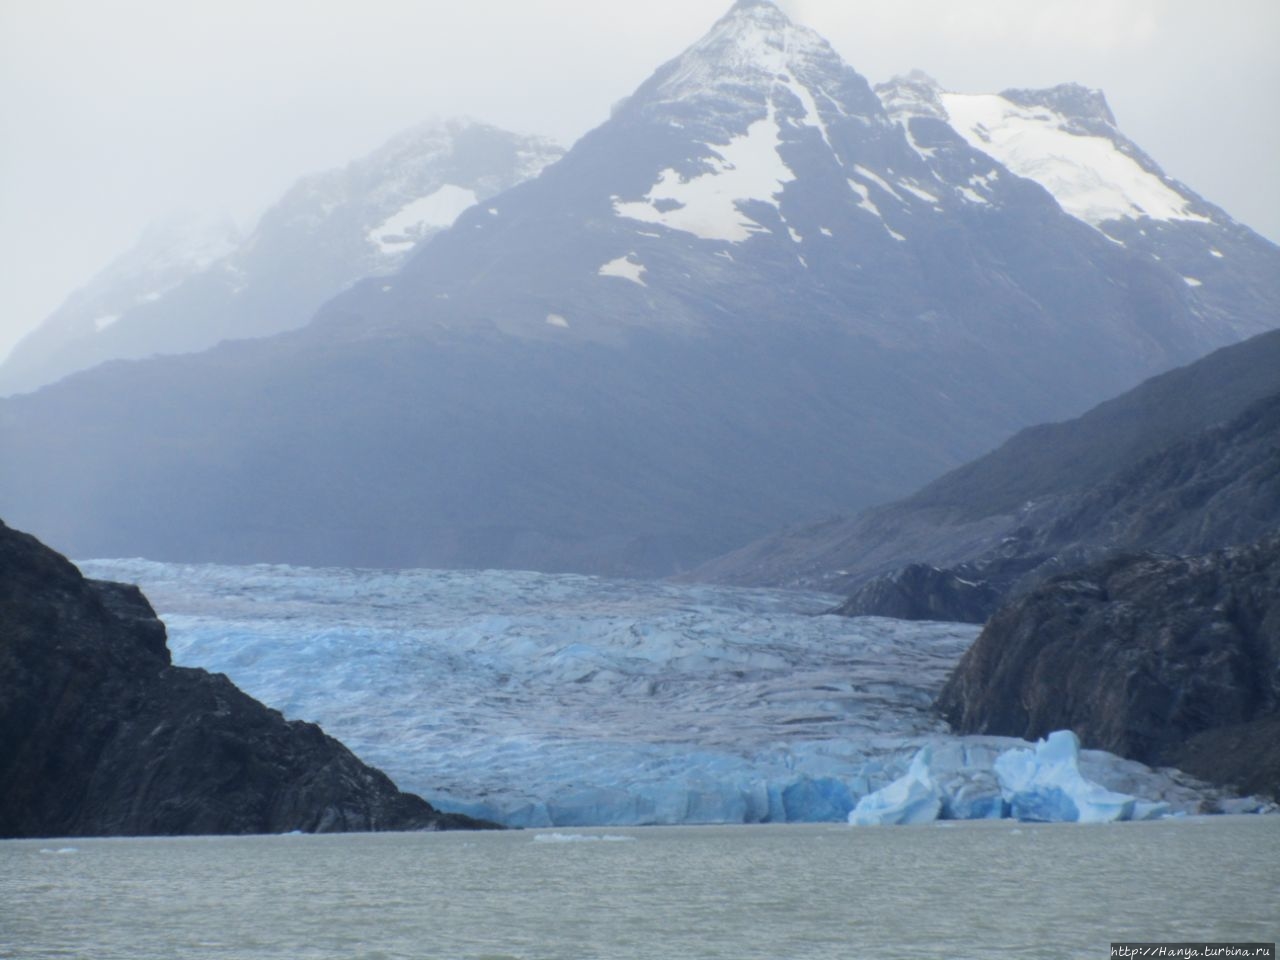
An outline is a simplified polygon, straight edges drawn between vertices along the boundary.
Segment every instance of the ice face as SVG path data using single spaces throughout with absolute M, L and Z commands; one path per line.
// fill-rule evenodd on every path
M 1138 801 L 1135 797 L 1113 792 L 1083 777 L 1078 768 L 1080 742 L 1073 732 L 1065 730 L 1052 733 L 1045 739 L 1037 742 L 1033 749 L 1015 749 L 1002 754 L 995 762 L 994 769 L 1013 817 L 1022 820 L 1049 822 L 1108 822 L 1133 819 Z M 1146 817 L 1152 816 L 1157 810 L 1144 808 Z
M 914 824 L 932 822 L 938 818 L 943 806 L 942 794 L 930 771 L 931 751 L 927 746 L 919 751 L 911 762 L 907 774 L 880 790 L 862 797 L 847 819 L 851 825 Z
M 81 564 L 89 576 L 140 583 L 167 624 L 175 663 L 224 672 L 244 690 L 292 718 L 315 721 L 401 785 L 442 807 L 530 827 L 702 822 L 843 821 L 860 799 L 900 778 L 921 746 L 931 746 L 931 774 L 954 816 L 980 815 L 1000 802 L 991 767 L 1000 752 L 1026 744 L 1006 738 L 952 738 L 929 707 L 949 671 L 977 634 L 974 626 L 821 616 L 837 598 L 821 595 L 616 581 L 512 572 L 310 570 L 278 566 L 230 567 L 101 561 Z M 1192 808 L 1201 795 L 1135 763 L 1086 753 L 1093 779 Z

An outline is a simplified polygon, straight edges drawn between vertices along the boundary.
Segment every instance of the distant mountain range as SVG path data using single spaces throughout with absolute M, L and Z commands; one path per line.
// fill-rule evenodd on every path
M 371 154 L 345 167 L 305 177 L 269 209 L 249 235 L 241 238 L 232 224 L 181 217 L 147 229 L 134 248 L 110 264 L 17 345 L 0 368 L 0 394 L 26 392 L 108 360 L 200 351 L 227 339 L 265 336 L 304 325 L 320 305 L 358 279 L 394 273 L 418 243 L 448 227 L 463 210 L 535 175 L 565 152 L 545 138 L 519 135 L 465 119 L 425 123 L 396 137 Z
M 388 566 L 490 566 L 654 576 L 688 568 L 788 524 L 893 500 L 999 444 L 1022 426 L 1073 416 L 1149 377 L 1280 323 L 1280 250 L 1167 176 L 1118 132 L 1100 94 L 1074 86 L 980 98 L 948 94 L 916 75 L 873 89 L 816 34 L 792 23 L 768 0 L 740 0 L 698 43 L 662 68 L 542 175 L 476 205 L 408 257 L 394 275 L 360 281 L 327 302 L 303 329 L 189 355 L 99 368 L 0 404 L 0 512 L 82 555 Z
M 939 478 L 908 498 L 864 513 L 776 534 L 703 566 L 693 577 L 736 584 L 805 586 L 843 592 L 861 588 L 844 613 L 889 613 L 877 603 L 902 603 L 904 569 L 920 563 L 948 569 L 927 583 L 919 570 L 907 575 L 920 583 L 908 591 L 954 591 L 966 581 L 995 588 L 979 605 L 962 590 L 969 614 L 939 609 L 937 619 L 984 620 L 1006 595 L 1023 591 L 1046 577 L 1094 561 L 1115 550 L 1198 553 L 1251 541 L 1280 530 L 1280 330 L 1220 350 L 1199 361 L 1157 377 L 1073 420 L 1025 429 L 993 452 Z

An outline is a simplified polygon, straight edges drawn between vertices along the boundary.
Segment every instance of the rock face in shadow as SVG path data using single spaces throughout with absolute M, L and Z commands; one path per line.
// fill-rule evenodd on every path
M 86 580 L 71 563 L 33 538 L 0 524 L 0 731 L 0 837 L 275 833 L 464 828 L 483 825 L 464 817 L 441 813 L 419 797 L 400 792 L 386 775 L 368 766 L 314 724 L 290 721 L 240 691 L 223 675 L 171 665 L 164 626 L 136 586 Z
M 1122 556 L 1052 579 L 996 613 L 939 694 L 938 708 L 959 732 L 1011 735 L 1034 739 L 1058 729 L 1075 729 L 1085 744 L 1152 764 L 1176 766 L 1197 776 L 1246 791 L 1280 794 L 1280 537 L 1196 557 Z
M 880 577 L 863 586 L 832 612 L 843 616 L 880 616 L 908 620 L 926 620 L 973 623 L 984 623 L 1000 603 L 1000 593 L 987 582 L 967 579 L 961 571 L 943 570 L 924 564 L 911 564 L 892 574 Z
M 1280 530 L 1280 334 L 1279 330 L 1224 349 L 1186 367 L 1155 378 L 1071 421 L 1025 429 L 997 450 L 942 477 L 905 500 L 809 528 L 786 531 L 707 564 L 688 578 L 747 586 L 791 586 L 849 594 L 875 578 L 893 574 L 912 562 L 953 569 L 963 579 L 988 582 L 1006 596 L 1016 595 L 1050 576 L 1096 561 L 1113 551 L 1196 554 L 1254 541 Z

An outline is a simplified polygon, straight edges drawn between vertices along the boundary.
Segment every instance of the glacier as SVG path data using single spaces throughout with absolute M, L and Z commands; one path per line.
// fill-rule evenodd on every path
M 938 688 L 979 629 L 972 626 L 826 615 L 840 598 L 829 595 L 502 571 L 371 570 L 169 564 L 140 560 L 81 561 L 87 576 L 138 583 L 166 622 L 175 663 L 225 673 L 245 691 L 294 719 L 314 721 L 407 789 L 446 809 L 531 828 L 691 823 L 844 821 L 864 799 L 900 779 L 925 747 L 942 817 L 973 818 L 999 810 L 1000 789 L 992 775 L 998 756 L 1029 745 L 1012 737 L 954 737 L 930 708 Z M 1159 771 L 1097 751 L 1080 752 L 1080 775 L 1109 788 L 1188 812 L 1221 795 L 1174 771 Z

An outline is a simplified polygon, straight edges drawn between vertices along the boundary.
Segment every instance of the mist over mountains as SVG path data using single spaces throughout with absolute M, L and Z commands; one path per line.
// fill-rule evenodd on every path
M 405 257 L 395 273 L 362 280 L 326 302 L 306 327 L 263 339 L 228 342 L 202 353 L 101 366 L 0 404 L 0 513 L 78 555 L 381 566 L 514 567 L 654 576 L 684 569 L 785 525 L 898 498 L 1034 423 L 1073 416 L 1151 376 L 1277 324 L 1280 250 L 1176 182 L 1119 132 L 1101 95 L 1073 86 L 979 98 L 949 94 L 917 75 L 874 89 L 828 45 L 762 0 L 741 0 L 702 40 L 658 71 L 542 176 L 498 193 L 444 179 L 484 200 L 426 242 L 390 222 L 411 198 L 405 193 L 343 234 Z M 275 309 L 279 278 L 327 276 L 317 249 L 281 239 L 282 253 L 262 283 L 261 312 L 237 312 L 215 337 L 262 336 L 306 320 Z M 100 332 L 107 335 L 194 285 L 235 285 L 207 270 L 164 299 L 133 308 Z
M 231 223 L 180 217 L 147 230 L 134 248 L 111 263 L 20 343 L 0 367 L 0 393 L 26 392 L 108 360 L 202 351 L 224 340 L 265 336 L 304 325 L 323 302 L 360 278 L 393 274 L 417 243 L 448 227 L 464 209 L 536 174 L 564 151 L 545 138 L 520 135 L 470 120 L 430 121 L 398 135 L 369 155 L 344 167 L 304 177 L 264 214 L 252 232 L 242 237 Z

